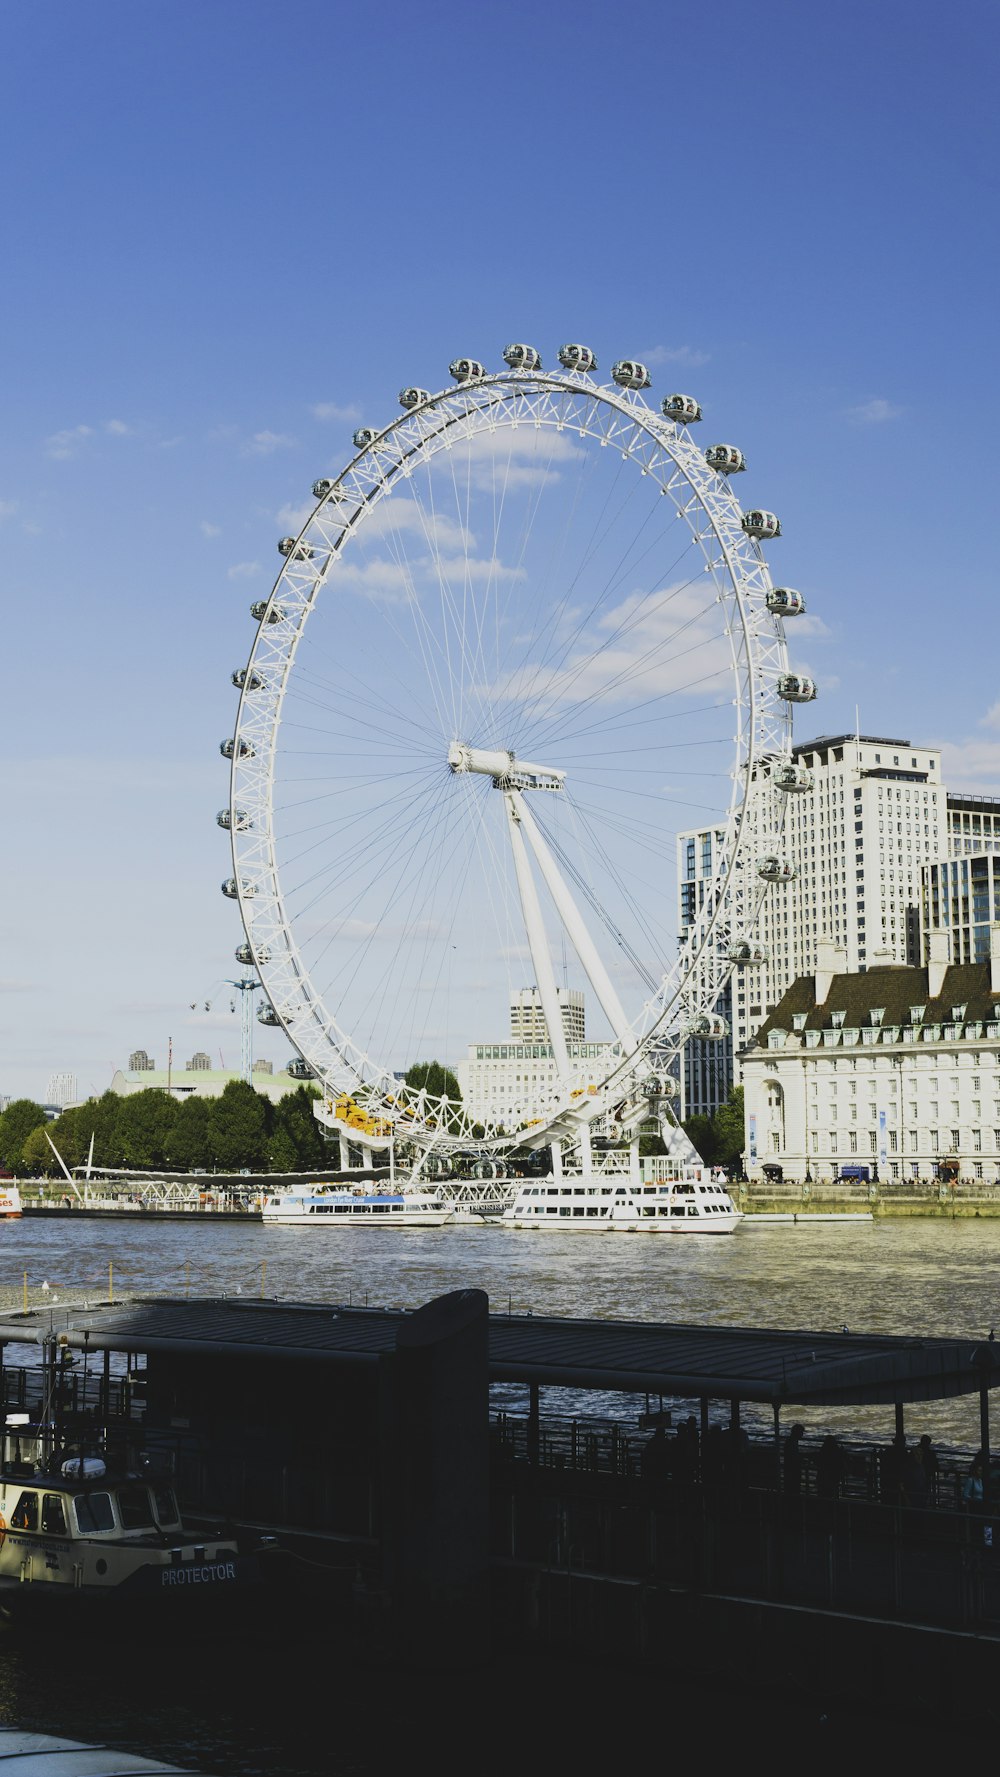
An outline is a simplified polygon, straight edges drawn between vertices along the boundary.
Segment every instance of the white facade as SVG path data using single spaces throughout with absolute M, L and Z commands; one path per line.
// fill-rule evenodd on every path
M 524 1099 L 532 1100 L 556 1084 L 558 1076 L 551 1046 L 546 1042 L 519 1042 L 511 1039 L 503 1042 L 470 1044 L 466 1058 L 458 1063 L 455 1070 L 461 1091 L 463 1104 L 473 1121 L 517 1125 L 523 1121 Z M 570 1042 L 566 1045 L 572 1070 L 589 1061 L 598 1062 L 617 1046 L 611 1043 Z M 607 1069 L 595 1066 L 594 1080 L 602 1079 Z
M 56 1072 L 49 1077 L 48 1090 L 48 1103 L 61 1108 L 76 1102 L 78 1095 L 77 1076 L 70 1072 Z
M 943 935 L 935 934 L 927 967 L 872 967 L 863 975 L 843 973 L 844 950 L 822 944 L 816 975 L 797 978 L 761 1030 L 759 1040 L 743 1058 L 746 1125 L 746 1172 L 760 1179 L 765 1165 L 780 1167 L 784 1178 L 821 1181 L 852 1175 L 885 1181 L 931 1177 L 1000 1180 L 1000 924 L 992 925 L 990 960 L 969 965 L 949 965 Z
M 145 1068 L 137 1070 L 116 1070 L 110 1084 L 110 1091 L 126 1096 L 152 1089 L 168 1090 L 173 1098 L 181 1100 L 191 1097 L 210 1098 L 218 1096 L 231 1081 L 242 1080 L 242 1073 L 228 1070 L 186 1069 L 161 1070 Z M 282 1071 L 271 1076 L 254 1074 L 254 1090 L 274 1101 L 307 1083 Z
M 940 781 L 938 750 L 873 735 L 823 737 L 794 747 L 794 757 L 812 773 L 813 788 L 790 796 L 781 849 L 797 871 L 793 882 L 770 887 L 754 935 L 768 947 L 770 961 L 734 973 L 732 1025 L 738 1076 L 742 1051 L 794 980 L 815 971 L 819 944 L 826 940 L 843 946 L 845 970 L 859 973 L 884 960 L 916 964 L 920 955 L 919 915 L 922 866 L 945 853 L 947 842 L 946 793 Z

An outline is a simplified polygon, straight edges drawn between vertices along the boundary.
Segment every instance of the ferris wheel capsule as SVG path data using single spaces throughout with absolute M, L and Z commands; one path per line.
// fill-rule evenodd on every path
M 277 547 L 280 554 L 285 557 L 295 560 L 309 560 L 315 553 L 312 547 L 306 543 L 297 541 L 294 537 L 285 537 L 279 540 Z
M 265 600 L 253 602 L 250 608 L 250 614 L 258 623 L 266 618 L 267 624 L 275 624 L 283 621 L 285 613 L 281 606 L 273 605 L 269 608 L 269 601 Z
M 730 1028 L 726 1019 L 717 1013 L 701 1013 L 689 1020 L 685 1028 L 687 1037 L 694 1039 L 721 1040 L 729 1035 Z
M 567 370 L 585 373 L 597 370 L 597 355 L 589 348 L 580 344 L 569 343 L 560 347 L 558 355 L 560 364 Z
M 356 449 L 363 450 L 372 445 L 379 435 L 377 429 L 362 427 L 354 431 L 353 442 Z
M 282 1020 L 271 1004 L 265 1003 L 259 1006 L 256 1013 L 257 1021 L 263 1025 L 274 1027 L 280 1026 Z
M 743 452 L 736 447 L 726 444 L 717 444 L 708 448 L 705 453 L 706 460 L 709 466 L 721 474 L 729 474 L 744 471 L 747 466 Z
M 791 617 L 806 613 L 806 603 L 802 594 L 794 589 L 778 587 L 768 590 L 765 602 L 768 610 L 783 617 Z
M 661 411 L 666 418 L 680 424 L 691 424 L 702 420 L 702 409 L 693 397 L 680 393 L 672 393 L 664 398 L 661 404 Z
M 231 759 L 235 757 L 242 758 L 254 756 L 254 748 L 249 741 L 241 737 L 238 742 L 233 737 L 229 737 L 221 742 L 219 748 L 221 756 Z
M 238 808 L 232 812 L 228 807 L 219 811 L 216 817 L 217 825 L 224 830 L 249 831 L 253 826 L 253 820 L 249 812 L 244 809 Z
M 344 490 L 333 480 L 329 478 L 321 478 L 312 483 L 312 493 L 318 500 L 330 500 L 337 502 L 345 498 Z
M 754 939 L 740 938 L 733 940 L 728 949 L 728 959 L 736 965 L 759 965 L 770 960 L 769 946 Z
M 808 676 L 791 673 L 780 674 L 775 684 L 778 696 L 788 702 L 801 703 L 812 701 L 816 698 L 817 692 L 815 682 Z
M 651 380 L 646 366 L 637 361 L 620 360 L 612 365 L 612 379 L 621 387 L 636 390 L 645 389 L 651 386 Z
M 778 884 L 791 882 L 798 875 L 795 866 L 787 859 L 777 853 L 768 853 L 761 857 L 757 866 L 757 874 L 765 881 Z
M 747 535 L 759 540 L 770 540 L 781 536 L 781 527 L 778 518 L 772 513 L 761 510 L 752 510 L 743 514 L 741 522 L 742 528 Z
M 293 1078 L 307 1080 L 315 1077 L 315 1069 L 304 1059 L 300 1057 L 294 1057 L 287 1063 L 285 1071 Z
M 401 390 L 398 398 L 400 406 L 405 410 L 410 411 L 430 400 L 430 391 L 412 386 Z
M 228 899 L 238 899 L 242 893 L 243 898 L 252 898 L 256 893 L 256 886 L 251 882 L 244 880 L 238 884 L 236 877 L 230 877 L 221 884 L 221 892 Z
M 776 765 L 772 770 L 771 777 L 776 789 L 787 794 L 805 793 L 813 789 L 814 779 L 813 773 L 803 765 L 793 760 L 786 760 Z
M 245 966 L 251 966 L 256 962 L 267 963 L 270 959 L 270 949 L 266 946 L 260 946 L 256 951 L 248 942 L 244 942 L 236 948 L 234 953 L 236 961 Z
M 262 676 L 252 669 L 246 668 L 239 668 L 231 674 L 231 682 L 237 689 L 253 692 L 260 689 L 264 682 Z
M 543 367 L 540 355 L 536 349 L 527 344 L 509 344 L 504 348 L 503 355 L 504 360 L 511 369 L 530 371 L 539 370 Z
M 458 358 L 450 363 L 449 370 L 451 375 L 460 385 L 483 380 L 486 374 L 483 364 L 470 358 Z

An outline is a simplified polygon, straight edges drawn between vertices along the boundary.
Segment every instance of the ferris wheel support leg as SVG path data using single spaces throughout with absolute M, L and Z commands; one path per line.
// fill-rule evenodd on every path
M 341 1168 L 345 1170 L 349 1169 L 350 1165 L 350 1155 L 349 1142 L 345 1133 L 342 1130 L 339 1134 L 339 1142 L 340 1164 Z
M 629 1030 L 628 1022 L 618 997 L 578 909 L 520 792 L 512 791 L 509 795 L 556 907 L 585 972 L 619 1041 L 626 1044 Z
M 504 793 L 508 817 L 508 824 L 522 909 L 534 971 L 558 1074 L 564 1081 L 570 1074 L 568 1053 L 559 1004 L 557 987 L 551 958 L 546 941 L 538 896 L 521 831 L 522 814 L 515 804 L 516 792 Z
M 638 1186 L 641 1182 L 641 1170 L 639 1150 L 639 1138 L 637 1133 L 629 1143 L 629 1168 L 630 1182 L 633 1187 Z
M 687 1164 L 704 1165 L 702 1158 L 682 1127 L 664 1115 L 661 1119 L 661 1133 L 668 1155 Z
M 557 1140 L 550 1143 L 550 1151 L 552 1160 L 553 1176 L 554 1179 L 561 1179 L 563 1175 L 562 1154 L 562 1144 Z

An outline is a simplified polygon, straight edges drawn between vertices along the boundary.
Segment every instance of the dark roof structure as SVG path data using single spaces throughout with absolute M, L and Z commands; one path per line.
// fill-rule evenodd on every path
M 489 1322 L 490 1381 L 783 1405 L 851 1406 L 937 1400 L 981 1391 L 1000 1384 L 1000 1344 L 984 1339 L 932 1339 L 692 1325 L 491 1315 Z M 408 1311 L 227 1299 L 150 1299 L 123 1305 L 11 1314 L 0 1320 L 0 1341 L 34 1344 L 53 1334 L 78 1350 L 222 1356 L 346 1365 L 372 1365 L 395 1350 L 399 1330 L 413 1317 Z
M 948 966 L 939 995 L 929 997 L 927 968 L 871 966 L 866 973 L 835 974 L 824 1003 L 816 1004 L 815 976 L 799 976 L 758 1030 L 758 1042 L 765 1042 L 771 1030 L 791 1030 L 793 1015 L 805 1014 L 804 1030 L 834 1029 L 834 1014 L 843 1013 L 842 1026 L 848 1029 L 870 1027 L 872 1009 L 883 1009 L 881 1028 L 955 1023 L 996 1022 L 1000 1019 L 1000 995 L 990 987 L 990 963 L 984 962 Z M 915 1006 L 924 1009 L 918 1021 L 911 1016 Z M 956 1007 L 964 1008 L 956 1018 Z

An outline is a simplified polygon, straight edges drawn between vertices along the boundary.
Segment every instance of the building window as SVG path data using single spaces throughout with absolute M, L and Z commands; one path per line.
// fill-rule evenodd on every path
M 898 1151 L 898 1136 L 896 1130 L 888 1131 L 888 1140 L 890 1152 L 894 1153 Z
M 877 1151 L 877 1135 L 875 1131 L 870 1131 L 869 1135 L 870 1150 L 874 1155 Z
M 918 1146 L 917 1130 L 911 1130 L 909 1133 L 909 1139 L 910 1151 L 913 1153 L 917 1152 Z
M 950 1133 L 950 1148 L 953 1153 L 957 1152 L 959 1148 L 960 1138 L 960 1129 L 952 1129 Z
M 850 1152 L 856 1154 L 858 1150 L 858 1139 L 856 1131 L 851 1131 L 849 1135 L 849 1144 Z
M 982 1152 L 982 1133 L 981 1129 L 977 1128 L 972 1131 L 973 1142 L 972 1143 L 974 1152 Z
M 838 1153 L 838 1139 L 836 1131 L 831 1131 L 829 1135 L 830 1149 L 831 1154 Z

